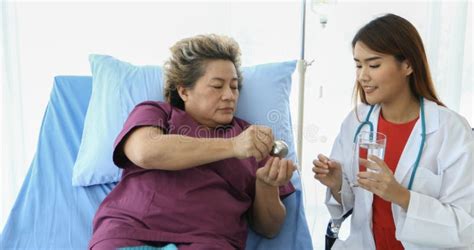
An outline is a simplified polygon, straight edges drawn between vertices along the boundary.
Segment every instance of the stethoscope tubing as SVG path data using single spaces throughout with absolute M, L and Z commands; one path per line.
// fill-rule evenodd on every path
M 421 138 L 421 142 L 420 146 L 415 163 L 413 167 L 408 186 L 408 190 L 412 189 L 413 182 L 419 165 L 426 138 L 426 127 L 425 118 L 424 105 L 424 101 L 423 97 L 420 97 L 420 107 L 421 125 L 422 131 Z M 368 125 L 370 130 L 370 132 L 374 132 L 374 127 L 372 122 L 370 122 L 370 117 L 374 109 L 375 105 L 371 105 L 368 113 L 364 122 L 361 123 L 358 127 L 354 136 L 353 143 L 356 143 L 356 139 L 359 133 L 360 133 L 364 126 Z

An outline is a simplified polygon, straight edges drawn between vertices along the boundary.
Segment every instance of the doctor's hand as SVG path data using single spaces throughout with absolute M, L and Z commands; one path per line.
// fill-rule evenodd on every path
M 392 172 L 384 161 L 377 157 L 369 154 L 369 160 L 360 159 L 360 164 L 365 166 L 374 171 L 361 172 L 357 173 L 359 186 L 377 195 L 383 199 L 390 202 L 398 205 L 407 210 L 410 198 L 410 194 L 409 190 L 397 182 Z
M 251 157 L 255 157 L 258 162 L 268 156 L 273 146 L 274 138 L 271 127 L 252 125 L 247 128 L 247 129 L 237 136 L 231 139 L 234 156 L 239 159 L 243 159 Z
M 314 178 L 321 182 L 324 185 L 333 190 L 337 192 L 341 189 L 342 183 L 342 173 L 341 166 L 338 162 L 331 160 L 322 154 L 318 154 L 318 159 L 313 160 L 313 166 L 312 171 L 315 173 Z
M 296 169 L 295 164 L 290 160 L 286 159 L 282 159 L 278 157 L 269 157 L 265 165 L 257 170 L 256 175 L 257 179 L 257 183 L 262 183 L 270 186 L 277 187 L 285 185 L 290 181 L 293 173 Z

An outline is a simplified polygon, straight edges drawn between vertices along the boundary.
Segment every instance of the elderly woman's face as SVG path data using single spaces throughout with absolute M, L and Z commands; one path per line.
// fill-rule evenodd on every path
M 185 104 L 185 111 L 189 114 L 199 123 L 208 127 L 215 127 L 221 125 L 229 124 L 232 120 L 235 112 L 239 95 L 238 84 L 238 78 L 236 69 L 233 63 L 227 60 L 213 60 L 206 63 L 205 74 L 199 78 L 192 89 L 179 88 L 179 93 Z

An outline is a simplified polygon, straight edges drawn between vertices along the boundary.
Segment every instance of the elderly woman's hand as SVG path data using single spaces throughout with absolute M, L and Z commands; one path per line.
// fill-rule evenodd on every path
M 282 159 L 278 157 L 269 157 L 264 167 L 258 169 L 256 173 L 257 182 L 261 182 L 271 186 L 277 187 L 285 185 L 290 181 L 294 170 L 296 170 L 296 166 L 291 160 L 287 159 Z
M 243 159 L 251 157 L 255 157 L 258 162 L 268 156 L 272 148 L 274 140 L 272 129 L 268 127 L 264 126 L 253 125 L 249 127 L 239 135 L 233 138 L 232 139 L 232 144 L 235 157 L 239 159 Z

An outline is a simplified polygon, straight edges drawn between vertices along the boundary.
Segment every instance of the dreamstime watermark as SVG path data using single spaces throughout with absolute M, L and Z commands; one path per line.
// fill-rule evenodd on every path
M 247 127 L 242 128 L 237 125 L 224 125 L 212 128 L 202 125 L 197 126 L 187 125 L 181 125 L 179 126 L 169 125 L 166 130 L 159 126 L 154 127 L 163 131 L 162 133 L 154 129 L 150 129 L 148 133 L 148 137 L 153 140 L 160 140 L 166 138 L 162 135 L 171 135 L 176 136 L 176 139 L 180 142 L 192 142 L 196 139 L 230 139 L 239 136 L 251 127 L 255 130 L 251 132 L 251 136 L 255 136 L 260 141 L 267 141 L 270 133 L 273 135 L 273 140 L 279 140 L 287 138 L 291 138 L 291 134 L 287 134 L 289 129 L 282 129 L 281 124 L 275 123 L 270 126 L 254 124 Z
M 282 114 L 279 110 L 275 109 L 273 109 L 269 111 L 268 112 L 266 115 L 267 121 L 270 123 L 274 124 L 282 121 Z
M 179 136 L 176 138 L 181 142 L 192 142 L 197 138 L 202 139 L 233 138 L 245 132 L 246 128 L 233 127 L 237 124 L 231 124 L 219 126 L 215 128 L 210 128 L 206 126 L 202 125 L 195 126 L 186 124 L 178 126 L 171 124 L 157 126 L 157 129 L 161 129 L 164 133 L 160 133 L 154 130 L 150 130 L 149 138 L 156 140 L 163 139 L 163 134 Z M 283 140 L 288 143 L 292 143 L 291 141 L 294 136 L 291 129 L 286 121 L 285 114 L 277 109 L 273 109 L 268 111 L 265 117 L 266 118 L 265 125 L 254 124 L 250 126 L 257 126 L 258 128 L 253 135 L 257 137 L 258 140 L 263 141 L 268 137 L 269 130 L 262 127 L 270 128 L 271 134 L 273 134 L 273 140 Z M 323 135 L 319 126 L 315 124 L 308 124 L 303 127 L 303 140 L 312 143 L 323 143 L 327 142 L 327 136 Z
M 179 142 L 191 142 L 194 138 L 205 139 L 228 138 L 232 138 L 238 135 L 241 131 L 237 129 L 231 129 L 234 127 L 231 125 L 227 125 L 219 126 L 215 128 L 210 128 L 206 126 L 202 125 L 197 126 L 185 125 L 176 126 L 172 125 L 169 125 L 166 130 L 158 126 L 155 128 L 163 130 L 163 134 L 153 129 L 149 130 L 148 137 L 153 140 L 159 140 L 165 138 L 161 135 L 172 135 L 177 136 Z
M 321 135 L 319 126 L 318 126 L 314 124 L 310 124 L 303 127 L 303 140 L 307 141 L 311 143 L 321 142 L 324 143 L 327 141 L 327 137 L 323 135 Z

